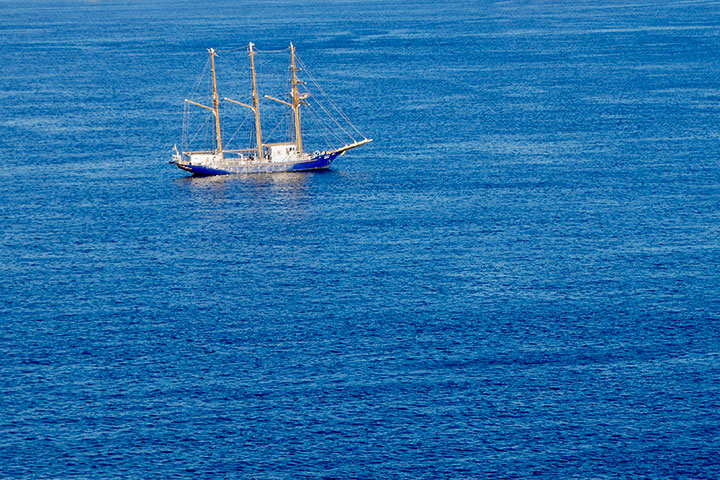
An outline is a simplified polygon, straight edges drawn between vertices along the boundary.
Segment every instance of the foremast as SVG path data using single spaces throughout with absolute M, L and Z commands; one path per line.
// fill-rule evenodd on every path
M 300 94 L 298 90 L 298 84 L 304 82 L 299 82 L 297 78 L 297 71 L 300 69 L 295 66 L 295 46 L 290 42 L 291 60 L 292 88 L 293 106 L 296 135 L 297 153 L 302 154 L 303 150 L 301 127 L 300 118 L 300 105 L 304 104 L 307 105 L 307 102 L 301 101 L 308 97 L 308 94 Z
M 208 51 L 210 55 L 212 77 L 213 99 L 213 107 L 206 106 L 185 98 L 185 102 L 207 109 L 213 112 L 215 119 L 215 126 L 217 147 L 216 154 L 223 156 L 223 151 L 221 131 L 219 109 L 219 98 L 217 88 L 215 65 L 214 59 L 217 54 L 214 49 L 210 48 Z

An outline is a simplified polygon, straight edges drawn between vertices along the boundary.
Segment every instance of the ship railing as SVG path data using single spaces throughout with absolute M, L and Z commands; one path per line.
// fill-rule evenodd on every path
M 199 151 L 183 151 L 182 154 L 206 154 L 210 155 L 219 153 L 215 150 L 201 150 Z M 251 148 L 247 148 L 245 149 L 229 149 L 223 150 L 223 153 L 234 153 L 249 152 L 253 152 L 257 149 Z

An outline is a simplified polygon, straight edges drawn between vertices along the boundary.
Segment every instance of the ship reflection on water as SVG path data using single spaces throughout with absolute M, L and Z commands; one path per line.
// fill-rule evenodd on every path
M 202 202 L 207 201 L 208 192 L 218 201 L 244 198 L 249 201 L 266 202 L 296 202 L 312 196 L 311 189 L 313 181 L 321 176 L 329 176 L 338 174 L 332 170 L 319 170 L 308 172 L 282 172 L 263 174 L 247 174 L 203 176 L 187 176 L 179 177 L 174 180 L 175 184 L 184 189 L 191 195 L 198 195 L 198 201 Z

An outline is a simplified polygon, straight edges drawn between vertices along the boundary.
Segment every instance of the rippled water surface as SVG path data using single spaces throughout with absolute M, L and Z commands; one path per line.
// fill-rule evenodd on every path
M 169 1 L 21 2 L 0 1 L 0 147 L 0 264 L 0 478 L 409 478 L 719 478 L 720 392 L 720 135 L 720 6 L 715 2 L 462 2 L 203 2 Z M 341 157 L 328 172 L 193 178 L 167 164 L 173 144 L 181 139 L 183 104 L 206 58 L 206 47 L 242 48 L 249 40 L 266 49 L 284 48 L 291 40 L 331 96 L 374 142 Z

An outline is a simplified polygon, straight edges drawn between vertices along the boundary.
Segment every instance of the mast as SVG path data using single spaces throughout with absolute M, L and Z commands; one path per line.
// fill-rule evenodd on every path
M 262 159 L 263 155 L 262 148 L 262 140 L 259 107 L 259 100 L 257 90 L 254 57 L 255 53 L 253 49 L 254 45 L 251 41 L 249 44 L 249 52 L 250 56 L 252 77 L 253 93 L 253 103 L 255 114 L 257 148 L 258 160 Z
M 209 51 L 211 59 L 211 64 L 213 88 L 213 92 L 214 110 L 216 125 L 217 149 L 217 153 L 222 155 L 223 151 L 221 135 L 220 123 L 219 110 L 219 99 L 217 91 L 216 78 L 215 66 L 214 57 L 217 56 L 215 50 L 211 48 Z
M 294 117 L 295 133 L 296 149 L 298 154 L 303 153 L 300 113 L 300 106 L 309 104 L 303 100 L 309 98 L 309 93 L 299 93 L 298 88 L 299 83 L 304 85 L 306 83 L 297 79 L 297 71 L 302 70 L 296 67 L 295 60 L 295 47 L 291 42 L 290 46 L 291 56 L 291 63 L 290 67 L 292 88 L 291 93 L 291 102 L 284 101 L 267 95 L 264 97 L 277 102 L 286 105 L 292 108 Z
M 292 90 L 292 106 L 294 114 L 294 118 L 296 139 L 297 153 L 300 154 L 303 152 L 302 145 L 302 141 L 300 117 L 300 111 L 301 99 L 297 88 L 298 82 L 296 73 L 298 69 L 295 65 L 295 46 L 290 42 L 291 62 Z

